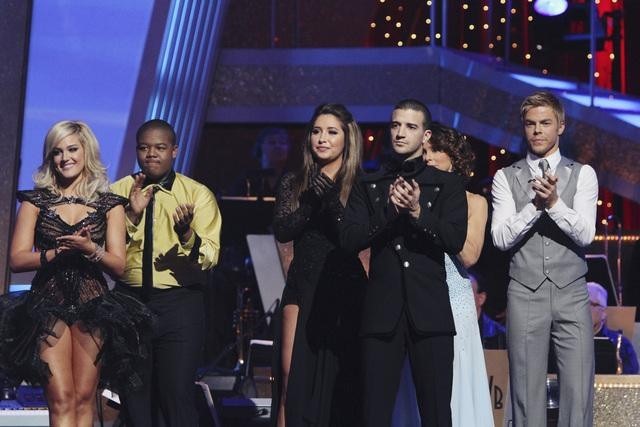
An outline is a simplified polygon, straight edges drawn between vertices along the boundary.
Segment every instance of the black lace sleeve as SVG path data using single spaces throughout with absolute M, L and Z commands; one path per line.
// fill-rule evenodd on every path
M 315 207 L 313 204 L 306 202 L 303 197 L 298 207 L 296 207 L 293 184 L 294 184 L 294 175 L 291 172 L 283 177 L 279 184 L 276 196 L 276 201 L 273 224 L 274 235 L 277 240 L 281 242 L 287 242 L 293 240 L 300 235 L 306 225 L 309 221 Z
M 105 212 L 108 211 L 114 207 L 119 205 L 126 206 L 128 203 L 128 199 L 113 193 L 107 192 L 101 194 L 97 202 L 96 202 Z
M 37 207 L 40 208 L 50 203 L 52 199 L 52 195 L 48 191 L 40 189 L 20 191 L 16 193 L 17 200 L 20 202 L 24 202 L 26 201 L 31 203 Z

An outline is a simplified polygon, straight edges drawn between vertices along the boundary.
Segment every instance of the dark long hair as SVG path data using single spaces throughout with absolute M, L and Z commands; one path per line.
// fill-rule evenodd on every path
M 307 125 L 302 150 L 303 163 L 296 174 L 295 200 L 299 199 L 300 195 L 308 188 L 308 181 L 310 173 L 316 162 L 313 156 L 311 146 L 311 134 L 317 118 L 321 115 L 332 115 L 340 121 L 344 136 L 345 143 L 342 155 L 342 164 L 336 175 L 336 182 L 340 189 L 340 199 L 343 205 L 345 204 L 351 189 L 356 179 L 357 174 L 360 169 L 360 165 L 362 153 L 362 135 L 359 127 L 349 110 L 342 104 L 327 103 L 317 107 Z

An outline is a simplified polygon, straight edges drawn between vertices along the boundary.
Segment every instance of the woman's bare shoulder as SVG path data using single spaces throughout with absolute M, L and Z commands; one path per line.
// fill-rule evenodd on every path
M 488 204 L 486 198 L 480 195 L 473 193 L 467 191 L 466 194 L 467 198 L 467 202 L 470 207 L 477 209 L 488 209 Z

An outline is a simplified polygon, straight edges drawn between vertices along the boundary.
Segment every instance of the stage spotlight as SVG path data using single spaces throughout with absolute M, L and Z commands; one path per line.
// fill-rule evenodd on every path
M 547 16 L 556 16 L 560 15 L 566 11 L 568 7 L 568 1 L 564 0 L 535 0 L 534 6 L 534 10 L 539 14 Z

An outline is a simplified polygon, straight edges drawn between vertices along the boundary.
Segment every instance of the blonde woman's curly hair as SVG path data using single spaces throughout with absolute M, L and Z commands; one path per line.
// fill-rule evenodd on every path
M 45 138 L 43 150 L 43 161 L 33 177 L 36 189 L 45 189 L 61 197 L 59 177 L 53 161 L 54 150 L 59 142 L 71 135 L 77 135 L 79 140 L 83 147 L 85 164 L 82 173 L 83 178 L 79 183 L 75 192 L 77 196 L 89 201 L 95 201 L 100 193 L 109 191 L 109 183 L 105 167 L 100 159 L 99 144 L 94 134 L 86 123 L 66 120 L 55 123 L 48 132 Z

